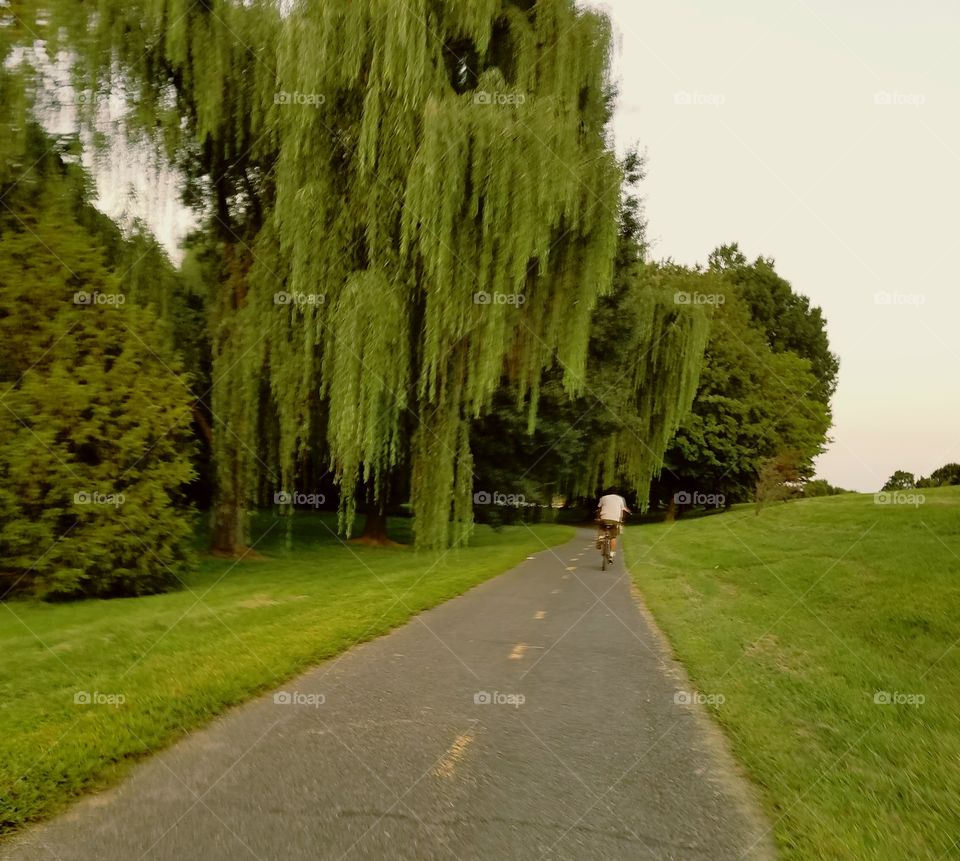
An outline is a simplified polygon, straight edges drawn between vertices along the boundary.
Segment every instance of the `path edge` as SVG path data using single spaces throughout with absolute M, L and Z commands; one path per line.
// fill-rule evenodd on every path
M 723 727 L 714 720 L 704 706 L 698 703 L 683 706 L 693 718 L 699 734 L 718 767 L 716 772 L 709 777 L 734 801 L 737 811 L 750 826 L 749 840 L 751 844 L 743 858 L 749 861 L 776 861 L 778 857 L 773 833 L 774 825 L 769 822 L 760 799 L 760 791 L 733 754 L 731 743 Z M 624 559 L 631 597 L 638 611 L 648 627 L 658 651 L 665 672 L 677 685 L 680 690 L 696 691 L 685 667 L 678 658 L 668 637 L 659 626 Z

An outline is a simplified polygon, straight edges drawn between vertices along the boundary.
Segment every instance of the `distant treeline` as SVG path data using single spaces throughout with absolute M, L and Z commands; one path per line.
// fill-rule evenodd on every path
M 929 477 L 916 477 L 913 473 L 903 470 L 896 470 L 880 490 L 884 491 L 919 488 L 931 488 L 955 485 L 960 485 L 960 464 L 954 463 L 948 463 L 932 472 Z

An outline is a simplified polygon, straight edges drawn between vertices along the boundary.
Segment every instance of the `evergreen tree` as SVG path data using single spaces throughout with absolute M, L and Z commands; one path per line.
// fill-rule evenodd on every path
M 139 594 L 170 588 L 187 568 L 191 522 L 181 503 L 182 488 L 191 478 L 188 405 L 179 364 L 153 313 L 127 304 L 124 279 L 105 265 L 106 251 L 77 220 L 75 189 L 65 177 L 65 167 L 35 128 L 28 136 L 46 148 L 28 155 L 29 177 L 12 188 L 0 220 L 0 555 L 0 596 L 20 590 L 51 599 Z

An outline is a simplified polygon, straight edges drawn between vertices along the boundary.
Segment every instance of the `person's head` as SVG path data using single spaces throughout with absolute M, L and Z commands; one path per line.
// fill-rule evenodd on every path
M 613 487 L 609 487 L 603 491 L 602 496 L 613 495 L 620 495 L 617 488 Z

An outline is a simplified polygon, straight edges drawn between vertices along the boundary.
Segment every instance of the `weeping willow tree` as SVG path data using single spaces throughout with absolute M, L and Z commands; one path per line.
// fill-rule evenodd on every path
M 213 361 L 211 406 L 218 487 L 216 543 L 233 551 L 246 543 L 245 511 L 271 457 L 263 457 L 264 436 L 274 445 L 279 486 L 290 486 L 306 453 L 323 448 L 342 487 L 344 524 L 349 528 L 358 481 L 381 506 L 393 472 L 408 469 L 417 545 L 437 548 L 463 542 L 472 523 L 469 421 L 486 410 L 505 372 L 533 420 L 543 369 L 558 364 L 566 390 L 574 395 L 583 385 L 591 311 L 611 284 L 620 176 L 605 131 L 610 114 L 609 27 L 604 16 L 577 8 L 573 0 L 384 0 L 277 3 L 264 0 L 48 0 L 32 22 L 45 35 L 47 51 L 69 50 L 79 90 L 123 93 L 130 107 L 123 129 L 148 141 L 187 176 L 187 199 L 203 210 L 221 251 L 210 321 Z
M 331 405 L 327 443 L 342 486 L 372 481 L 374 502 L 383 502 L 385 483 L 403 456 L 409 457 L 416 538 L 420 546 L 445 546 L 463 541 L 472 522 L 472 465 L 468 422 L 487 408 L 506 368 L 533 412 L 542 369 L 559 360 L 572 391 L 582 380 L 591 308 L 610 284 L 620 176 L 603 133 L 609 116 L 608 27 L 603 17 L 577 11 L 572 2 L 508 3 L 419 2 L 311 3 L 294 8 L 281 40 L 277 70 L 283 93 L 317 95 L 320 107 L 285 106 L 280 115 L 281 147 L 276 172 L 277 200 L 273 215 L 291 295 L 324 290 L 325 303 L 290 310 L 284 326 L 324 356 L 320 383 Z M 306 392 L 294 380 L 274 393 L 280 403 L 300 404 Z M 280 444 L 290 459 L 298 442 L 293 435 Z M 498 304 L 495 297 L 521 296 L 524 304 Z M 257 284 L 265 306 L 272 285 Z M 353 495 L 345 494 L 345 514 L 350 518 Z M 403 439 L 411 413 L 413 433 Z
M 711 294 L 714 275 L 672 264 L 649 262 L 644 209 L 639 187 L 646 176 L 645 158 L 635 149 L 628 151 L 622 163 L 623 184 L 613 292 L 601 300 L 592 323 L 588 370 L 594 384 L 588 409 L 597 416 L 581 463 L 566 487 L 572 497 L 589 496 L 606 486 L 617 485 L 635 495 L 642 509 L 646 510 L 651 482 L 663 471 L 665 450 L 694 402 L 712 318 L 705 308 L 690 301 L 695 294 Z
M 672 265 L 647 262 L 646 227 L 639 190 L 645 171 L 644 159 L 633 150 L 621 162 L 624 179 L 612 293 L 601 298 L 592 314 L 584 390 L 572 398 L 563 389 L 557 368 L 544 375 L 541 405 L 534 428 L 516 405 L 515 388 L 506 380 L 491 412 L 473 425 L 471 442 L 478 456 L 476 491 L 494 488 L 524 495 L 527 500 L 548 504 L 558 495 L 568 498 L 591 497 L 603 487 L 615 484 L 646 506 L 651 480 L 663 469 L 665 448 L 690 409 L 696 391 L 712 316 L 704 307 L 683 300 L 695 293 L 707 294 L 716 289 L 716 275 Z M 495 522 L 514 512 L 494 512 L 487 517 Z
M 649 500 L 650 484 L 663 468 L 665 450 L 691 407 L 696 393 L 711 320 L 706 310 L 676 300 L 679 295 L 706 294 L 706 275 L 669 264 L 643 264 L 624 273 L 622 292 L 612 310 L 619 320 L 606 330 L 601 317 L 599 333 L 606 343 L 618 333 L 620 340 L 613 358 L 603 356 L 591 366 L 592 376 L 599 380 L 595 401 L 591 408 L 601 414 L 601 430 L 587 448 L 581 468 L 571 486 L 573 496 L 590 496 L 601 486 L 618 485 L 635 494 L 644 510 Z

